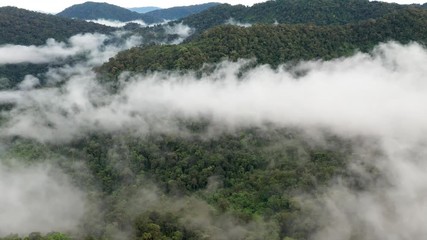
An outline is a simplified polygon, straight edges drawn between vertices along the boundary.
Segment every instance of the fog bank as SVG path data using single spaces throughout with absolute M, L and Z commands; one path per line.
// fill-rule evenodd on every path
M 364 189 L 356 190 L 344 182 L 333 185 L 317 198 L 319 208 L 317 221 L 323 225 L 312 239 L 423 239 L 427 234 L 425 226 L 427 222 L 427 153 L 425 149 L 427 141 L 427 80 L 427 50 L 419 44 L 402 45 L 393 42 L 379 45 L 371 54 L 358 53 L 354 56 L 327 61 L 315 61 L 303 62 L 295 66 L 282 65 L 276 71 L 267 66 L 260 66 L 245 72 L 241 78 L 238 73 L 247 62 L 224 62 L 217 65 L 214 73 L 198 78 L 196 74 L 160 73 L 133 76 L 122 74 L 116 93 L 108 90 L 96 78 L 96 74 L 89 69 L 71 68 L 73 72 L 61 86 L 37 89 L 24 86 L 15 91 L 0 92 L 0 103 L 13 103 L 13 110 L 1 112 L 4 122 L 0 128 L 0 134 L 4 137 L 18 136 L 51 143 L 69 142 L 93 132 L 112 133 L 119 131 L 127 131 L 139 136 L 150 133 L 179 133 L 183 131 L 179 125 L 180 120 L 195 121 L 206 118 L 211 124 L 213 134 L 232 131 L 239 128 L 272 126 L 278 128 L 295 127 L 307 130 L 327 130 L 341 137 L 350 138 L 357 137 L 375 139 L 382 153 L 381 157 L 364 153 L 365 149 L 359 149 L 358 154 L 365 156 L 351 166 L 354 171 L 359 171 L 362 178 L 371 176 L 360 166 L 369 164 L 375 167 L 382 177 L 382 182 L 368 181 Z
M 60 171 L 48 165 L 20 166 L 16 166 L 16 164 L 6 165 L 0 162 L 0 190 L 1 194 L 0 201 L 0 237 L 11 233 L 28 234 L 32 232 L 70 231 L 76 228 L 85 211 L 84 198 L 84 194 L 79 190 L 72 186 L 68 178 Z

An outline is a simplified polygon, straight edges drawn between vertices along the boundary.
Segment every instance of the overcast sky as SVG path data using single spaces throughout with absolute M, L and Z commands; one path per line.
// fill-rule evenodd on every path
M 125 0 L 127 1 L 119 0 L 91 0 L 97 2 L 106 2 L 127 8 L 134 7 L 152 6 L 156 6 L 164 8 L 176 6 L 181 6 L 197 4 L 209 2 L 220 2 L 233 4 L 238 4 L 251 5 L 255 3 L 267 1 L 265 0 L 221 0 L 217 1 L 213 0 L 183 0 L 179 1 L 161 0 Z M 39 1 L 19 0 L 0 0 L 0 6 L 14 6 L 31 10 L 47 12 L 51 13 L 55 13 L 59 12 L 68 7 L 72 5 L 82 3 L 88 0 L 44 0 Z M 387 2 L 397 2 L 403 4 L 416 3 L 420 3 L 427 2 L 427 0 L 387 0 Z

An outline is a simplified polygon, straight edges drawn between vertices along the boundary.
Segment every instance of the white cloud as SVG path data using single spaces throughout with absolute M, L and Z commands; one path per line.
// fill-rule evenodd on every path
M 178 38 L 170 44 L 178 44 L 180 43 L 188 37 L 194 32 L 194 29 L 193 29 L 188 26 L 181 23 L 177 23 L 179 24 L 169 25 L 164 25 L 164 27 L 166 34 L 173 35 L 178 35 Z
M 112 40 L 123 35 L 123 32 L 116 32 L 114 36 L 109 36 L 101 34 L 80 34 L 73 36 L 66 42 L 58 42 L 53 39 L 48 39 L 45 45 L 40 46 L 6 45 L 0 46 L 0 65 L 5 64 L 33 63 L 37 64 L 57 62 L 71 57 L 75 57 L 82 54 L 90 60 L 84 59 L 84 62 L 92 66 L 101 64 L 120 51 L 127 49 L 142 43 L 142 38 L 133 35 L 119 44 L 114 43 L 106 44 L 106 40 Z
M 303 127 L 321 127 L 332 128 L 337 132 L 343 134 L 361 134 L 381 136 L 422 136 L 427 132 L 427 128 L 424 123 L 427 119 L 427 113 L 423 106 L 427 92 L 427 84 L 422 80 L 427 71 L 423 63 L 427 60 L 427 52 L 417 44 L 405 46 L 392 43 L 381 45 L 372 56 L 367 54 L 358 54 L 352 57 L 325 62 L 308 62 L 302 63 L 290 71 L 280 70 L 272 70 L 265 65 L 249 71 L 243 79 L 238 79 L 235 74 L 241 65 L 237 63 L 225 63 L 212 75 L 199 80 L 192 75 L 168 75 L 156 74 L 148 76 L 138 76 L 130 80 L 117 95 L 100 95 L 102 87 L 96 83 L 94 74 L 87 72 L 82 76 L 76 75 L 61 89 L 53 88 L 30 91 L 17 104 L 16 114 L 12 112 L 10 126 L 3 130 L 5 134 L 18 134 L 25 125 L 29 129 L 40 124 L 38 129 L 23 132 L 37 136 L 49 136 L 48 132 L 55 136 L 64 129 L 77 133 L 81 130 L 91 126 L 113 129 L 137 126 L 143 129 L 149 119 L 162 119 L 165 124 L 171 116 L 194 117 L 202 115 L 210 116 L 216 122 L 232 126 L 258 124 L 269 122 L 282 126 L 291 125 L 299 125 Z M 21 106 L 27 110 L 30 105 L 38 108 L 37 112 L 19 110 Z M 308 72 L 305 76 L 295 77 L 296 72 Z M 55 122 L 55 128 L 46 127 L 48 122 Z M 44 111 L 45 120 L 40 118 L 38 111 Z M 105 102 L 101 107 L 93 102 Z
M 164 76 L 155 75 L 150 77 L 139 78 L 125 87 L 122 93 L 127 100 L 126 107 L 139 106 L 132 110 L 144 114 L 143 106 L 152 106 L 153 110 L 159 108 L 193 117 L 199 114 L 211 116 L 218 122 L 226 121 L 231 124 L 260 124 L 264 122 L 271 122 L 282 125 L 320 126 L 329 127 L 345 132 L 399 136 L 412 134 L 417 135 L 424 133 L 427 129 L 422 123 L 427 119 L 427 111 L 422 107 L 427 86 L 422 77 L 427 73 L 423 63 L 427 60 L 426 51 L 416 44 L 404 47 L 392 43 L 381 46 L 374 55 L 360 54 L 350 58 L 324 62 L 313 62 L 303 63 L 296 67 L 293 71 L 308 71 L 307 75 L 295 79 L 292 72 L 281 70 L 275 71 L 265 67 L 260 67 L 250 71 L 243 79 L 237 79 L 235 73 L 240 65 L 236 64 L 224 63 L 223 67 L 210 77 L 198 80 L 191 76 L 172 76 L 166 81 L 160 79 Z M 414 125 L 419 127 L 414 130 Z
M 88 22 L 92 22 L 100 24 L 107 26 L 118 28 L 124 27 L 126 24 L 131 23 L 136 23 L 140 25 L 141 25 L 141 27 L 147 26 L 144 21 L 140 20 L 129 21 L 127 22 L 123 22 L 116 20 L 100 19 L 96 19 L 98 20 L 87 20 Z
M 83 54 L 89 51 L 99 48 L 107 38 L 107 36 L 98 34 L 86 34 L 80 35 L 80 34 L 70 38 L 69 44 L 62 42 L 58 42 L 53 39 L 47 39 L 46 45 L 40 46 L 5 45 L 0 46 L 0 64 L 32 63 L 47 63 L 56 61 L 79 54 Z
M 383 159 L 373 158 L 364 159 L 365 164 L 375 165 L 383 181 L 372 181 L 365 185 L 366 190 L 355 190 L 344 183 L 333 186 L 321 197 L 321 201 L 317 203 L 321 208 L 318 221 L 323 227 L 315 234 L 314 239 L 324 240 L 353 239 L 356 235 L 360 239 L 374 240 L 379 239 L 390 239 L 394 240 L 409 239 L 421 239 L 427 236 L 427 231 L 424 227 L 427 222 L 427 178 L 425 172 L 427 168 L 427 153 L 424 146 L 426 138 L 424 137 L 421 145 L 399 140 L 384 139 L 381 148 L 384 154 Z
M 24 90 L 29 90 L 40 85 L 40 80 L 37 78 L 31 75 L 26 75 L 24 79 L 18 86 L 19 89 Z
M 226 23 L 226 24 L 238 26 L 243 27 L 251 27 L 252 25 L 248 23 L 242 23 L 232 18 L 231 18 L 227 20 Z
M 274 70 L 266 66 L 261 66 L 244 73 L 240 79 L 236 76 L 244 62 L 232 63 L 222 62 L 211 75 L 198 78 L 194 74 L 156 73 L 149 75 L 138 75 L 130 78 L 122 77 L 120 87 L 116 93 L 111 93 L 97 82 L 95 74 L 88 68 L 63 69 L 52 75 L 57 81 L 63 74 L 68 76 L 64 84 L 58 87 L 0 92 L 0 101 L 16 103 L 11 112 L 3 112 L 5 121 L 0 130 L 2 136 L 20 136 L 46 142 L 61 142 L 78 138 L 90 131 L 112 132 L 129 130 L 135 134 L 144 134 L 150 132 L 171 132 L 178 131 L 176 119 L 210 119 L 216 128 L 225 130 L 248 126 L 263 126 L 267 123 L 277 127 L 296 127 L 304 129 L 326 129 L 342 137 L 363 137 L 376 139 L 383 156 L 368 155 L 363 161 L 377 168 L 386 183 L 368 185 L 366 190 L 355 191 L 344 183 L 333 186 L 318 200 L 322 209 L 318 222 L 326 224 L 315 234 L 316 239 L 349 239 L 357 233 L 364 239 L 422 239 L 427 233 L 424 227 L 427 222 L 427 152 L 425 148 L 427 141 L 427 110 L 425 106 L 427 99 L 427 64 L 427 50 L 415 42 L 404 46 L 394 43 L 380 44 L 371 54 L 357 54 L 351 57 L 322 62 L 318 61 L 303 62 L 295 66 L 287 66 Z
M 25 166 L 11 166 L 0 163 L 0 191 L 2 194 L 0 198 L 0 237 L 12 233 L 27 234 L 34 232 L 68 231 L 76 228 L 85 210 L 83 193 L 72 186 L 67 178 L 59 171 L 47 165 Z

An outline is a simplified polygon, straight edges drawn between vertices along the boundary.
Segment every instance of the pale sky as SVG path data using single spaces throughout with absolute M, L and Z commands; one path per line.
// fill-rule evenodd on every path
M 219 1 L 211 0 L 182 0 L 178 1 L 162 0 L 125 0 L 127 1 L 119 0 L 91 0 L 97 2 L 105 2 L 127 8 L 134 7 L 155 6 L 164 8 L 176 6 L 180 6 L 191 5 L 209 2 L 219 2 L 232 4 L 236 4 L 253 5 L 254 3 L 263 2 L 267 0 L 217 0 Z M 42 0 L 38 1 L 24 0 L 0 0 L 0 6 L 14 6 L 30 10 L 46 12 L 52 13 L 56 13 L 61 11 L 66 8 L 72 5 L 82 3 L 89 0 Z M 427 2 L 427 0 L 384 0 L 387 2 L 396 2 L 402 4 L 418 3 L 422 3 Z

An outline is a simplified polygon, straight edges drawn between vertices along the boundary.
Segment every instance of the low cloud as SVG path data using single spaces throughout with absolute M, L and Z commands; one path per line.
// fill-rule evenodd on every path
M 36 64 L 49 63 L 61 61 L 71 57 L 84 56 L 85 63 L 92 65 L 97 64 L 101 64 L 120 51 L 127 49 L 142 43 L 142 39 L 140 37 L 132 36 L 118 43 L 114 43 L 125 33 L 121 32 L 117 32 L 110 36 L 102 34 L 79 34 L 72 37 L 66 42 L 59 42 L 53 39 L 48 39 L 45 45 L 39 46 L 7 45 L 0 46 L 0 65 L 9 64 L 32 63 Z
M 68 231 L 76 229 L 85 210 L 84 195 L 81 191 L 71 185 L 67 177 L 60 171 L 48 165 L 22 166 L 11 165 L 0 162 L 0 191 L 2 195 L 0 198 L 0 237 L 11 233 L 28 234 L 31 232 L 41 232 L 45 233 L 53 231 Z
M 318 209 L 316 210 L 317 220 L 321 226 L 319 231 L 314 234 L 313 239 L 325 240 L 352 239 L 365 239 L 369 240 L 382 239 L 421 239 L 427 236 L 427 231 L 424 227 L 427 222 L 427 178 L 425 174 L 427 167 L 427 153 L 425 149 L 425 137 L 421 140 L 423 144 L 416 144 L 401 140 L 382 138 L 381 149 L 383 153 L 382 157 L 370 157 L 363 159 L 363 164 L 373 165 L 380 176 L 379 180 L 371 181 L 372 173 L 361 170 L 360 165 L 356 167 L 361 180 L 366 182 L 362 190 L 356 190 L 348 182 L 343 181 L 330 187 L 328 191 L 320 196 L 317 203 Z
M 40 80 L 37 78 L 31 75 L 27 75 L 24 79 L 18 86 L 19 89 L 24 90 L 29 90 L 34 88 L 40 85 Z
M 314 239 L 422 239 L 427 233 L 424 227 L 427 222 L 427 180 L 424 174 L 427 170 L 427 153 L 425 149 L 427 141 L 427 111 L 425 107 L 427 100 L 427 64 L 427 49 L 416 43 L 402 45 L 392 42 L 380 45 L 371 53 L 359 53 L 351 57 L 332 60 L 303 62 L 295 66 L 284 65 L 275 70 L 266 65 L 249 70 L 239 77 L 244 61 L 235 63 L 227 62 L 220 63 L 212 74 L 197 78 L 196 74 L 160 73 L 131 76 L 123 73 L 117 92 L 112 93 L 97 81 L 96 76 L 90 69 L 67 71 L 72 72 L 62 86 L 39 89 L 25 88 L 21 90 L 0 92 L 0 101 L 14 104 L 12 111 L 3 111 L 2 116 L 5 120 L 0 129 L 1 136 L 19 136 L 45 142 L 65 142 L 73 140 L 95 131 L 110 133 L 118 131 L 129 131 L 139 135 L 150 133 L 168 133 L 181 131 L 176 120 L 181 119 L 193 120 L 208 119 L 216 130 L 227 131 L 238 128 L 255 126 L 296 127 L 303 129 L 326 129 L 337 135 L 348 138 L 357 137 L 375 139 L 382 153 L 381 157 L 360 152 L 362 165 L 367 163 L 379 171 L 382 179 L 381 183 L 371 182 L 362 190 L 356 190 L 344 182 L 334 185 L 322 195 L 317 196 L 321 207 L 318 222 L 322 224 Z M 354 163 L 353 168 L 363 172 L 358 164 Z
M 116 20 L 102 19 L 98 19 L 96 20 L 87 20 L 88 22 L 92 22 L 103 25 L 117 28 L 121 28 L 130 23 L 136 23 L 144 27 L 148 25 L 143 21 L 141 20 L 136 20 L 124 22 Z
M 277 228 L 277 224 L 271 222 L 267 222 L 262 219 L 258 219 L 244 223 L 234 216 L 227 213 L 221 213 L 206 202 L 196 198 L 182 196 L 180 197 L 166 196 L 151 183 L 147 181 L 144 187 L 140 189 L 131 196 L 127 195 L 125 201 L 129 206 L 125 207 L 127 215 L 134 218 L 142 213 L 153 212 L 157 212 L 163 214 L 171 214 L 178 217 L 178 222 L 188 230 L 198 232 L 202 232 L 204 237 L 210 239 L 224 240 L 231 239 L 245 239 L 249 238 L 258 239 L 278 239 Z M 125 237 L 126 233 L 116 234 Z
M 87 52 L 100 47 L 107 38 L 107 36 L 99 34 L 85 34 L 81 35 L 77 35 L 70 38 L 68 43 L 58 42 L 53 39 L 48 39 L 46 45 L 40 46 L 4 45 L 0 47 L 0 64 L 34 63 L 36 64 L 47 63 L 67 58 L 68 57 Z
M 273 70 L 267 66 L 261 66 L 249 71 L 241 78 L 236 77 L 242 63 L 224 63 L 212 74 L 199 79 L 193 74 L 180 75 L 158 73 L 126 79 L 118 93 L 110 95 L 95 79 L 95 74 L 87 71 L 82 75 L 76 75 L 60 88 L 39 89 L 23 93 L 16 91 L 16 95 L 22 95 L 16 103 L 16 108 L 7 114 L 9 120 L 2 130 L 2 134 L 11 135 L 16 134 L 31 137 L 43 136 L 48 138 L 55 136 L 68 137 L 73 132 L 78 133 L 86 129 L 101 129 L 114 131 L 131 127 L 136 127 L 143 132 L 151 128 L 150 124 L 172 124 L 175 117 L 192 118 L 207 117 L 216 123 L 231 127 L 258 125 L 272 123 L 281 126 L 298 126 L 304 128 L 319 127 L 333 129 L 336 133 L 346 135 L 368 135 L 394 137 L 423 137 L 426 131 L 427 113 L 423 105 L 426 101 L 427 84 L 421 79 L 427 74 L 423 62 L 427 61 L 427 51 L 417 44 L 403 46 L 393 43 L 380 45 L 373 54 L 358 54 L 352 57 L 324 62 L 305 62 L 290 68 L 285 67 Z M 39 127 L 29 131 L 34 125 Z M 11 92 L 2 92 L 0 96 Z
M 178 44 L 180 43 L 188 37 L 194 32 L 194 29 L 182 23 L 176 23 L 178 24 L 168 25 L 164 25 L 164 27 L 166 34 L 173 35 L 179 35 L 177 36 L 179 37 L 170 44 Z
M 228 19 L 225 23 L 225 24 L 237 26 L 241 27 L 245 27 L 245 28 L 253 26 L 251 25 L 253 24 L 246 23 L 242 23 L 232 18 Z

